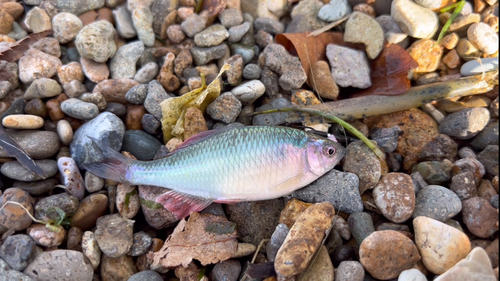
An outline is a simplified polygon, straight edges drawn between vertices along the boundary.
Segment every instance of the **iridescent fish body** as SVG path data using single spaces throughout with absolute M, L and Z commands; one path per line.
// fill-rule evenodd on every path
M 172 189 L 155 199 L 179 218 L 185 217 L 191 212 L 201 210 L 213 202 L 227 203 L 245 201 L 263 200 L 281 197 L 312 182 L 334 167 L 345 154 L 345 149 L 337 142 L 295 129 L 285 127 L 265 126 L 252 126 L 248 127 L 238 127 L 202 132 L 185 141 L 181 146 L 165 158 L 153 161 L 138 161 L 127 158 L 110 148 L 99 146 L 104 157 L 101 162 L 86 164 L 84 168 L 99 176 L 134 185 L 152 185 Z

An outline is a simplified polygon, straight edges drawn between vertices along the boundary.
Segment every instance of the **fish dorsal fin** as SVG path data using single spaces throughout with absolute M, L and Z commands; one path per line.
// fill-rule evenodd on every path
M 195 144 L 205 139 L 231 129 L 233 129 L 236 127 L 224 127 L 219 129 L 203 131 L 196 134 L 187 139 L 173 151 L 168 154 L 168 156 L 172 155 L 178 151 Z
M 156 202 L 162 204 L 167 210 L 171 212 L 175 215 L 177 219 L 181 219 L 186 217 L 190 215 L 190 213 L 195 212 L 201 211 L 213 202 L 212 200 L 179 192 L 171 190 L 159 196 L 155 200 Z

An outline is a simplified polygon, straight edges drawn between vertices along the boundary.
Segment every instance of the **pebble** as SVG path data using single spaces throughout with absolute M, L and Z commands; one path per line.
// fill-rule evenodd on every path
M 486 146 L 491 145 L 498 145 L 499 142 L 498 139 L 499 132 L 498 134 L 499 127 L 498 122 L 494 122 L 489 124 L 470 142 L 470 144 L 474 149 L 478 151 L 483 150 Z
M 464 222 L 467 227 L 467 229 L 475 235 L 482 238 L 488 238 L 498 231 L 498 209 L 496 209 L 490 204 L 488 200 L 480 197 L 474 197 L 463 201 L 463 209 L 462 213 Z
M 419 154 L 419 161 L 442 161 L 445 159 L 452 161 L 456 158 L 457 154 L 457 143 L 447 136 L 448 135 L 440 134 L 432 140 L 423 146 Z
M 499 146 L 497 145 L 488 145 L 483 151 L 478 154 L 478 158 L 479 162 L 483 165 L 486 171 L 489 175 L 496 176 L 499 174 L 499 160 L 498 162 Z
M 256 19 L 253 23 L 255 30 L 259 31 L 261 30 L 273 35 L 276 35 L 284 32 L 285 28 L 284 25 L 280 22 L 271 18 L 261 17 Z
M 150 114 L 144 114 L 141 122 L 143 129 L 147 132 L 151 134 L 156 134 L 161 124 L 161 122 L 152 115 Z
M 143 105 L 128 105 L 126 111 L 125 124 L 127 129 L 130 130 L 141 130 L 143 129 L 142 124 L 141 125 L 143 115 L 147 113 Z
M 12 30 L 13 23 L 15 22 L 14 18 L 11 15 L 11 14 L 6 11 L 2 8 L 0 11 L 0 20 L 1 18 L 0 25 L 0 34 L 9 34 Z
M 435 185 L 430 185 L 420 190 L 417 194 L 415 209 L 413 214 L 413 218 L 420 216 L 424 216 L 439 221 L 444 222 L 458 214 L 462 209 L 462 204 L 459 197 L 452 191 L 444 187 Z
M 28 100 L 32 99 L 41 98 L 53 97 L 58 95 L 62 92 L 62 88 L 55 80 L 48 78 L 40 78 L 33 81 L 24 94 L 24 98 Z
M 101 178 L 87 171 L 86 173 L 85 171 L 84 182 L 86 190 L 90 193 L 92 193 L 96 192 L 100 190 L 104 187 L 104 179 Z
M 1 173 L 6 176 L 13 179 L 21 181 L 35 181 L 43 179 L 42 177 L 34 174 L 29 170 L 22 166 L 20 162 L 16 161 L 9 161 L 11 162 L 4 163 L 1 167 Z M 45 159 L 47 160 L 36 160 L 35 163 L 42 169 L 44 173 L 47 178 L 54 176 L 57 172 L 57 164 L 55 160 Z
M 206 110 L 208 115 L 215 120 L 221 121 L 227 124 L 235 122 L 236 118 L 241 112 L 242 105 L 239 99 L 230 92 L 227 92 L 222 94 L 217 98 L 208 106 Z
M 379 23 L 384 33 L 384 36 L 387 42 L 391 44 L 397 44 L 401 47 L 405 49 L 408 47 L 410 41 L 407 34 L 403 32 L 394 19 L 389 15 L 385 15 L 383 14 L 374 19 Z
M 79 97 L 80 100 L 84 102 L 87 102 L 93 104 L 97 106 L 98 110 L 104 110 L 107 106 L 107 102 L 103 95 L 99 92 L 96 92 L 92 93 L 85 93 Z
M 181 23 L 181 28 L 184 33 L 189 37 L 192 38 L 206 27 L 206 19 L 196 14 L 192 14 Z
M 287 198 L 293 197 L 305 202 L 316 203 L 328 201 L 335 207 L 337 211 L 341 211 L 350 214 L 363 211 L 363 206 L 359 189 L 359 179 L 354 173 L 342 172 L 333 169 L 309 185 L 290 194 Z
M 312 205 L 312 203 L 308 203 L 292 198 L 291 200 L 287 201 L 285 206 L 283 210 L 281 212 L 279 221 L 286 224 L 288 228 L 291 228 L 296 221 L 299 216 L 308 208 Z
M 394 152 L 398 145 L 398 137 L 402 134 L 402 130 L 399 126 L 395 126 L 390 128 L 376 128 L 370 132 L 370 138 L 377 142 L 378 147 L 383 149 L 386 153 Z
M 39 253 L 23 272 L 25 274 L 38 280 L 70 280 L 91 280 L 93 277 L 93 268 L 84 257 L 84 255 L 80 252 L 69 250 L 55 250 Z
M 493 54 L 498 51 L 498 45 L 499 39 L 494 29 L 491 28 L 488 24 L 479 22 L 481 23 L 475 23 L 470 26 L 467 30 L 467 37 L 472 44 L 478 49 L 482 52 L 486 54 Z
M 213 60 L 216 60 L 221 58 L 229 52 L 229 50 L 228 46 L 224 43 L 222 43 L 222 44 L 210 47 L 196 47 L 196 46 L 190 49 L 193 61 L 194 61 L 195 65 L 200 66 L 206 65 Z
M 162 85 L 156 80 L 152 80 L 148 85 L 148 93 L 144 102 L 144 106 L 148 112 L 154 116 L 160 121 L 162 117 L 162 113 L 160 105 L 161 102 L 171 97 L 164 89 Z
M 143 42 L 139 41 L 135 41 L 122 46 L 117 51 L 115 55 L 111 59 L 109 64 L 109 68 L 111 75 L 111 79 L 132 78 L 136 75 L 136 64 L 139 59 L 144 51 L 144 46 Z
M 93 60 L 82 57 L 80 59 L 80 64 L 81 62 L 82 69 L 86 77 L 91 81 L 95 83 L 98 83 L 108 79 L 109 75 L 109 70 L 108 66 L 104 63 L 98 63 Z
M 43 224 L 32 224 L 27 230 L 28 235 L 35 241 L 37 245 L 44 247 L 56 247 L 61 245 L 65 239 L 66 233 L 65 229 L 61 226 L 54 227 L 58 230 L 53 230 L 48 228 Z
M 266 255 L 268 260 L 272 262 L 275 260 L 277 252 L 282 245 L 289 231 L 289 227 L 285 224 L 281 223 L 276 226 L 276 227 L 269 241 L 266 246 Z
M 177 44 L 181 43 L 186 37 L 185 33 L 184 33 L 182 28 L 181 25 L 170 25 L 166 31 L 168 39 L 174 43 Z
M 64 44 L 74 40 L 79 32 L 83 27 L 82 21 L 76 15 L 69 13 L 62 12 L 58 14 L 52 18 L 52 28 L 54 33 L 54 37 L 60 42 L 58 43 Z
M 359 189 L 361 194 L 368 189 L 373 189 L 378 183 L 383 171 L 383 167 L 380 161 L 370 148 L 360 141 L 352 142 L 347 146 L 347 153 L 344 160 L 343 171 L 353 173 L 359 177 Z
M 71 82 L 74 80 L 79 81 L 81 86 L 83 84 L 81 84 L 84 80 L 84 74 L 80 63 L 76 62 L 71 62 L 58 68 L 58 76 L 60 81 L 63 85 Z
M 408 280 L 417 281 L 427 281 L 427 277 L 419 270 L 415 268 L 411 268 L 413 269 L 410 269 L 402 271 L 398 278 L 398 281 L 404 281 Z
M 121 257 L 129 251 L 133 243 L 133 221 L 123 218 L 118 214 L 114 214 L 112 215 L 106 215 L 98 218 L 96 224 L 95 237 L 98 243 L 99 247 L 106 256 L 117 258 Z
M 457 45 L 460 38 L 457 33 L 452 33 L 447 35 L 442 38 L 440 44 L 445 47 L 445 48 L 450 50 L 455 49 L 455 48 Z
M 353 12 L 347 21 L 346 24 L 344 36 L 344 41 L 354 43 L 361 43 L 365 45 L 367 54 L 370 59 L 375 59 L 379 55 L 383 48 L 384 38 L 384 33 L 380 25 L 376 22 L 374 18 L 367 15 L 361 12 Z
M 73 130 L 71 127 L 70 123 L 66 120 L 62 119 L 64 120 L 59 120 L 57 123 L 57 133 L 59 137 L 59 138 L 64 145 L 69 146 L 71 142 L 73 139 Z
M 239 261 L 237 260 L 229 259 L 231 260 L 226 260 L 216 264 L 212 270 L 211 275 L 212 280 L 219 280 L 236 281 L 240 275 L 241 269 L 241 265 Z
M 355 240 L 357 245 L 361 245 L 361 244 L 365 238 L 375 231 L 375 229 L 372 218 L 368 213 L 364 212 L 355 212 L 357 213 L 352 213 L 349 217 L 347 221 L 352 235 Z
M 337 231 L 342 238 L 347 241 L 350 240 L 351 234 L 348 223 L 341 216 L 335 215 L 332 222 L 333 228 L 333 229 Z
M 459 56 L 456 50 L 452 50 L 449 52 L 442 58 L 442 62 L 451 69 L 458 68 L 456 67 L 460 66 L 461 61 Z
M 156 229 L 161 229 L 169 227 L 175 224 L 179 220 L 172 213 L 167 210 L 161 205 L 154 201 L 157 197 L 165 192 L 165 189 L 160 187 L 139 185 L 138 188 L 140 200 L 141 208 L 147 223 L 152 227 Z
M 38 129 L 44 126 L 44 120 L 42 117 L 34 115 L 24 114 L 15 114 L 13 115 L 9 115 L 3 118 L 2 121 L 2 125 L 7 128 L 18 129 Z
M 93 90 L 93 93 L 101 93 L 104 97 L 107 102 L 115 102 L 125 104 L 128 102 L 125 98 L 126 93 L 134 86 L 138 85 L 138 83 L 131 79 L 123 78 L 121 79 L 111 79 L 105 80 L 97 84 Z
M 438 67 L 443 53 L 442 47 L 437 44 L 437 42 L 431 39 L 422 39 L 414 42 L 407 50 L 408 54 L 418 63 L 418 67 L 414 71 L 421 74 L 435 71 Z M 408 1 L 404 0 L 402 1 Z
M 101 255 L 101 251 L 98 244 L 96 239 L 94 233 L 90 231 L 85 231 L 83 234 L 81 243 L 82 251 L 82 252 L 90 261 L 94 270 L 97 269 L 100 263 Z
M 222 25 L 226 27 L 226 28 L 230 28 L 234 26 L 240 25 L 243 21 L 243 15 L 241 11 L 237 9 L 233 8 L 227 8 L 221 13 L 220 13 L 218 17 Z
M 242 56 L 238 55 L 235 55 L 225 60 L 225 63 L 230 65 L 231 68 L 225 72 L 227 79 L 228 83 L 232 86 L 236 86 L 240 84 L 242 80 L 242 75 L 244 63 Z
M 268 239 L 274 231 L 274 226 L 278 224 L 279 216 L 284 205 L 283 200 L 280 198 L 270 200 L 250 202 L 242 202 L 226 206 L 226 214 L 229 221 L 236 223 L 241 242 L 250 243 L 256 245 L 258 245 L 262 239 Z
M 286 91 L 289 91 L 294 89 L 298 89 L 307 81 L 307 76 L 299 60 L 295 57 L 290 55 L 282 45 L 276 44 L 270 44 L 264 49 L 263 54 L 265 59 L 265 63 L 266 67 L 280 75 L 279 82 L 280 87 Z
M 481 247 L 476 247 L 463 259 L 457 263 L 451 268 L 448 271 L 434 279 L 434 280 L 438 281 L 453 280 L 461 279 L 473 281 L 493 281 L 497 279 L 491 265 L 490 261 L 486 252 Z
M 307 22 L 311 29 L 311 30 L 315 30 L 323 27 L 326 23 L 317 16 L 320 10 L 324 5 L 323 1 L 313 0 L 307 0 L 305 1 L 301 1 L 293 7 L 292 11 L 290 12 L 290 16 L 292 20 L 299 16 L 304 17 L 303 21 Z
M 117 50 L 117 46 L 114 41 L 113 38 L 116 32 L 112 24 L 104 19 L 87 25 L 82 28 L 76 37 L 75 43 L 80 55 L 84 58 L 94 60 L 95 62 L 102 63 L 106 62 L 109 58 L 114 56 Z
M 346 0 L 334 0 L 325 5 L 320 8 L 317 15 L 319 19 L 324 20 L 322 21 L 330 22 L 337 21 L 351 12 L 351 9 Z
M 312 66 L 310 75 L 314 78 L 314 86 L 317 93 L 323 98 L 334 100 L 336 100 L 339 93 L 339 90 L 331 73 L 329 65 L 326 61 L 319 60 Z
M 254 46 L 249 46 L 251 47 L 242 44 L 234 43 L 230 45 L 230 47 L 231 53 L 235 55 L 240 55 L 243 59 L 244 63 L 248 63 L 252 60 L 256 53 L 256 47 Z
M 78 208 L 79 204 L 79 199 L 72 195 L 65 193 L 58 194 L 52 195 L 41 199 L 36 203 L 35 208 L 35 218 L 45 221 L 56 221 L 60 218 L 61 214 L 53 208 L 56 207 L 63 211 L 67 217 L 71 216 L 75 213 Z
M 126 131 L 123 139 L 122 150 L 129 152 L 133 155 L 139 160 L 145 161 L 148 160 L 152 160 L 156 152 L 162 144 L 158 140 L 152 136 L 141 130 L 130 130 Z
M 374 232 L 370 235 L 361 243 L 359 251 L 360 261 L 364 268 L 374 277 L 378 279 L 385 280 L 398 277 L 402 271 L 409 269 L 421 259 L 420 254 L 412 240 L 397 231 L 387 230 Z M 387 245 L 397 245 L 397 247 L 387 247 Z
M 490 114 L 488 109 L 484 108 L 469 108 L 447 115 L 442 121 L 439 125 L 439 132 L 448 136 L 460 139 L 470 139 L 478 134 L 485 128 L 488 123 L 490 119 Z
M 20 206 L 12 204 L 7 204 L 0 211 L 0 225 L 5 231 L 9 229 L 16 231 L 23 230 L 27 228 L 31 225 L 32 221 L 31 217 L 23 210 Z M 6 188 L 1 196 L 0 194 L 0 204 L 3 206 L 7 201 L 11 201 L 19 203 L 33 214 L 33 206 L 34 200 L 28 193 L 23 190 L 19 188 Z
M 127 39 L 137 36 L 137 33 L 134 27 L 131 14 L 125 7 L 117 7 L 119 8 L 113 10 L 113 17 L 116 27 L 118 33 L 122 38 Z
M 479 74 L 481 74 L 484 72 L 491 71 L 497 69 L 498 71 L 498 61 L 499 61 L 498 57 L 494 58 L 482 58 L 478 60 L 480 61 L 474 60 L 472 60 L 465 63 L 461 66 L 460 70 L 460 74 L 463 76 L 471 76 Z
M 28 84 L 34 81 L 39 78 L 49 78 L 57 74 L 57 70 L 62 64 L 59 58 L 53 56 L 45 53 L 37 49 L 31 48 L 27 51 L 26 51 L 19 61 L 19 78 L 23 83 Z
M 28 265 L 34 259 L 36 252 L 36 242 L 27 235 L 23 234 L 9 235 L 0 247 L 0 258 L 6 263 L 14 270 L 21 271 L 25 269 Z
M 35 7 L 28 12 L 27 13 L 24 22 L 28 30 L 34 33 L 38 33 L 44 31 L 53 29 L 52 28 L 51 19 L 45 10 L 38 7 Z
M 478 23 L 481 19 L 480 15 L 476 13 L 471 13 L 473 14 L 463 15 L 459 15 L 453 22 L 450 26 L 449 30 L 450 32 L 454 32 L 461 37 L 466 37 L 467 35 L 467 31 L 473 23 Z
M 229 31 L 229 36 L 227 39 L 228 42 L 233 43 L 240 41 L 243 37 L 251 28 L 251 23 L 246 21 L 239 25 L 234 26 L 230 28 L 229 27 L 228 33 Z
M 62 157 L 58 159 L 58 166 L 61 177 L 62 184 L 66 186 L 66 190 L 71 194 L 80 199 L 84 198 L 85 192 L 84 183 L 83 178 L 80 173 L 78 167 L 73 159 L 69 157 Z
M 484 175 L 485 175 L 485 169 L 481 162 L 474 158 L 465 158 L 455 161 L 453 164 L 452 175 L 455 175 L 462 172 L 471 171 L 474 175 L 474 182 L 479 183 Z
M 434 219 L 422 216 L 418 216 L 413 221 L 413 225 L 415 233 L 415 242 L 422 258 L 423 263 L 428 270 L 435 274 L 442 274 L 452 267 L 458 262 L 467 256 L 471 249 L 469 238 L 464 233 L 457 229 Z M 442 238 L 446 236 L 446 240 Z
M 105 214 L 107 210 L 108 206 L 108 198 L 106 195 L 97 193 L 98 194 L 92 194 L 88 196 L 81 200 L 78 210 L 76 212 L 70 219 L 71 226 L 75 227 L 79 227 L 83 231 L 85 231 L 96 225 L 96 219 Z
M 34 182 L 24 182 L 18 181 L 14 182 L 13 187 L 16 187 L 25 191 L 34 196 L 39 195 L 46 193 L 51 189 L 57 184 L 59 183 L 59 181 L 55 179 L 51 178 L 53 179 L 42 180 Z
M 132 19 L 133 25 L 137 33 L 139 40 L 146 46 L 151 48 L 154 44 L 155 38 L 155 34 L 153 30 L 153 14 L 149 8 L 143 6 L 139 6 L 132 11 Z
M 128 280 L 131 276 L 137 272 L 137 269 L 133 259 L 130 256 L 126 255 L 116 258 L 110 257 L 104 254 L 103 254 L 101 259 L 100 274 L 102 280 Z
M 224 26 L 219 24 L 216 24 L 206 28 L 194 36 L 194 41 L 197 46 L 204 47 L 208 47 L 215 46 L 220 44 L 229 37 L 229 33 Z
M 475 60 L 480 58 L 482 54 L 469 40 L 465 38 L 461 38 L 458 43 L 456 49 L 456 50 L 458 54 L 463 60 L 468 61 Z
M 235 97 L 241 102 L 250 104 L 252 103 L 264 94 L 265 90 L 265 86 L 261 81 L 257 80 L 252 80 L 241 84 L 237 86 L 231 90 L 231 94 Z M 241 103 L 240 105 L 240 111 L 241 109 Z
M 465 200 L 474 197 L 478 196 L 478 193 L 474 179 L 474 174 L 469 171 L 465 171 L 467 172 L 462 172 L 452 177 L 450 186 L 450 190 L 456 193 L 461 200 Z
M 150 62 L 142 66 L 136 73 L 133 79 L 139 83 L 143 84 L 147 84 L 151 81 L 157 76 L 159 68 L 158 64 L 154 62 Z
M 364 280 L 365 272 L 365 270 L 360 262 L 356 261 L 342 261 L 339 265 L 337 269 L 335 271 L 335 281 L 360 281 Z
M 139 256 L 143 254 L 148 253 L 147 252 L 149 248 L 152 243 L 152 238 L 144 232 L 140 232 L 134 233 L 133 238 L 133 242 L 132 246 L 127 254 L 127 255 L 135 257 L 135 256 Z
M 163 277 L 158 273 L 156 271 L 150 270 L 146 270 L 133 274 L 133 275 L 129 277 L 127 281 L 142 281 L 146 280 L 151 281 L 163 281 Z
M 394 0 L 391 6 L 391 15 L 396 21 L 405 34 L 415 38 L 431 38 L 437 30 L 439 26 L 438 15 L 430 9 L 421 6 L 409 0 Z
M 82 163 L 92 162 L 92 159 L 96 159 L 99 155 L 91 145 L 91 140 L 86 136 L 94 137 L 99 141 L 104 142 L 114 149 L 119 150 L 122 145 L 122 139 L 125 131 L 125 127 L 122 121 L 114 114 L 107 112 L 103 112 L 93 119 L 81 126 L 74 134 L 73 141 L 70 146 L 71 156 L 81 168 Z
M 413 183 L 411 178 L 409 175 L 401 173 L 389 173 L 381 178 L 377 186 L 374 188 L 372 193 L 375 203 L 384 216 L 389 220 L 396 223 L 401 223 L 411 218 L 415 207 L 415 193 L 413 189 Z
M 87 120 L 91 119 L 95 117 L 99 114 L 99 110 L 97 106 L 93 103 L 85 102 L 79 99 L 71 98 L 61 103 L 61 110 L 67 115 L 73 117 L 77 119 Z
M 350 86 L 363 89 L 371 87 L 370 70 L 366 56 L 363 52 L 353 49 L 332 44 L 328 44 L 326 50 L 326 55 L 330 63 L 332 75 L 339 86 L 344 87 L 348 87 Z

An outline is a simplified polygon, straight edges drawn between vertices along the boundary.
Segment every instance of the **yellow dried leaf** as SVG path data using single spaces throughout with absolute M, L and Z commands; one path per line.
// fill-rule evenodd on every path
M 179 97 L 172 98 L 165 100 L 160 104 L 162 111 L 162 126 L 164 141 L 166 142 L 175 136 L 182 139 L 184 131 L 184 117 L 186 110 L 190 107 L 196 107 L 203 112 L 208 105 L 220 95 L 221 87 L 219 78 L 221 74 L 232 67 L 228 64 L 224 64 L 216 78 L 213 82 L 206 86 L 204 76 L 202 76 L 202 87 L 195 89 L 188 93 Z

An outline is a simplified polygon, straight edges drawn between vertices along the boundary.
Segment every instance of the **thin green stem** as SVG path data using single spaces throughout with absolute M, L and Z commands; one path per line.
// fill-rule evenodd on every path
M 450 10 L 454 7 L 455 7 L 455 9 L 452 14 L 443 27 L 438 37 L 437 42 L 438 44 L 440 41 L 444 36 L 453 22 L 460 13 L 466 2 L 467 1 L 463 0 L 461 1 L 456 3 L 452 5 L 441 10 L 443 12 Z

